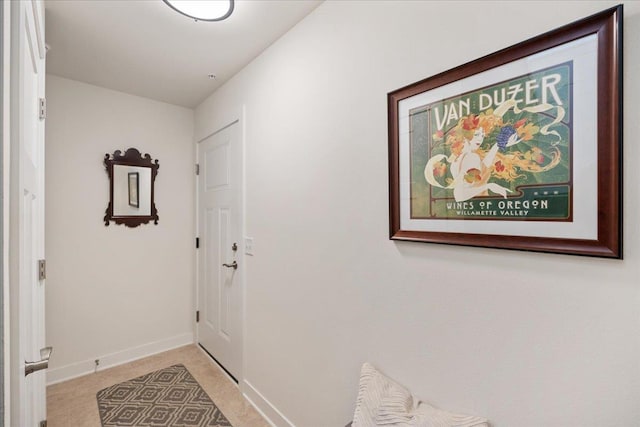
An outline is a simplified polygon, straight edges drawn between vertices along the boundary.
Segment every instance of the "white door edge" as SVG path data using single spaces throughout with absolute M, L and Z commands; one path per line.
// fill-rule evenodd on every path
M 0 419 L 0 424 L 10 426 L 11 401 L 10 378 L 10 327 L 9 262 L 8 252 L 9 248 L 9 200 L 5 197 L 9 194 L 10 182 L 9 169 L 10 163 L 10 119 L 9 95 L 11 82 L 10 77 L 10 38 L 11 24 L 10 2 L 3 2 L 0 6 L 2 13 L 2 35 L 1 39 L 2 47 L 2 126 L 2 194 L 5 195 L 2 206 L 2 288 L 3 344 L 3 375 L 2 388 L 3 400 L 0 404 L 3 409 L 4 419 Z
M 45 71 L 44 52 L 39 46 L 44 46 L 44 41 L 39 39 L 44 35 L 44 6 L 40 0 L 10 2 L 9 13 L 10 27 L 10 98 L 11 124 L 9 146 L 9 158 L 4 158 L 5 166 L 9 162 L 9 191 L 5 196 L 5 211 L 4 226 L 8 233 L 8 261 L 5 272 L 9 278 L 9 297 L 8 302 L 9 328 L 9 356 L 5 361 L 8 371 L 5 381 L 9 383 L 11 400 L 4 409 L 10 419 L 7 425 L 20 425 L 30 420 L 38 422 L 46 417 L 46 408 L 44 372 L 30 374 L 29 380 L 25 378 L 25 360 L 39 361 L 39 348 L 44 346 L 44 281 L 36 281 L 36 259 L 44 259 L 44 122 L 37 117 L 37 108 L 27 109 L 28 99 L 34 106 L 38 98 L 44 98 Z M 32 207 L 34 222 L 29 228 L 31 235 L 22 228 L 25 223 L 22 208 L 25 185 L 34 190 L 37 198 Z M 28 156 L 35 162 L 31 168 L 26 168 L 23 159 L 26 146 L 24 140 L 33 141 Z M 37 77 L 33 80 L 33 72 L 25 72 L 23 60 L 33 66 Z M 28 256 L 22 253 L 24 242 L 29 242 Z M 28 316 L 24 309 L 26 303 L 29 308 Z M 29 76 L 31 85 L 26 84 Z M 28 128 L 33 134 L 29 136 Z

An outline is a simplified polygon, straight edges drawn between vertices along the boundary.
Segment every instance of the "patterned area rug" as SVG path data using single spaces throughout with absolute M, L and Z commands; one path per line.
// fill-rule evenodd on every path
M 184 366 L 179 364 L 147 374 L 143 376 L 109 387 L 98 392 L 97 397 L 100 416 L 103 427 L 130 426 L 140 427 L 145 426 L 162 427 L 166 426 L 183 427 L 191 426 L 216 427 L 231 427 L 230 423 Z

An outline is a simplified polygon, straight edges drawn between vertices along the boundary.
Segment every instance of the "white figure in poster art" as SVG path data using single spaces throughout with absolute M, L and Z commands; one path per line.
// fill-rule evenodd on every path
M 461 118 L 457 125 L 447 132 L 444 146 L 449 155 L 437 154 L 430 158 L 425 166 L 424 175 L 428 183 L 434 187 L 452 189 L 455 202 L 463 202 L 475 197 L 497 195 L 505 198 L 514 190 L 491 181 L 493 177 L 507 183 L 513 183 L 524 172 L 543 172 L 555 167 L 560 159 L 560 151 L 553 147 L 545 154 L 535 145 L 527 151 L 515 150 L 506 150 L 522 141 L 530 141 L 541 129 L 524 118 L 514 123 L 504 122 L 501 116 L 489 110 L 478 115 L 473 114 Z M 494 142 L 488 149 L 482 147 L 486 136 L 491 133 Z M 434 142 L 442 141 L 445 136 L 444 132 L 440 131 L 433 135 Z
M 497 184 L 489 182 L 491 175 L 495 158 L 499 148 L 497 142 L 492 146 L 482 159 L 477 151 L 483 143 L 485 135 L 483 127 L 479 127 L 474 130 L 472 140 L 464 139 L 462 152 L 458 156 L 454 158 L 451 164 L 451 173 L 454 183 L 453 190 L 455 201 L 465 201 L 480 195 L 485 195 L 489 191 L 500 195 L 506 197 L 511 190 Z

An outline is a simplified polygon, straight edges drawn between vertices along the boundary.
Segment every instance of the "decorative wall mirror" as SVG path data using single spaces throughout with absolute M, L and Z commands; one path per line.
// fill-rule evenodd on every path
M 157 226 L 159 219 L 154 199 L 154 184 L 159 166 L 158 160 L 153 161 L 148 153 L 143 156 L 136 148 L 128 148 L 123 156 L 121 150 L 116 150 L 113 155 L 106 154 L 104 160 L 105 167 L 110 180 L 110 199 L 104 219 L 106 227 L 113 221 L 117 224 L 123 224 L 129 227 L 135 227 L 153 220 Z

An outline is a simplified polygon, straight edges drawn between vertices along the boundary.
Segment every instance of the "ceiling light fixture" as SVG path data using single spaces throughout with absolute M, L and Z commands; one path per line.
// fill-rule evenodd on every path
M 234 7 L 234 0 L 163 0 L 167 5 L 179 13 L 197 21 L 220 21 L 226 19 L 232 14 Z

